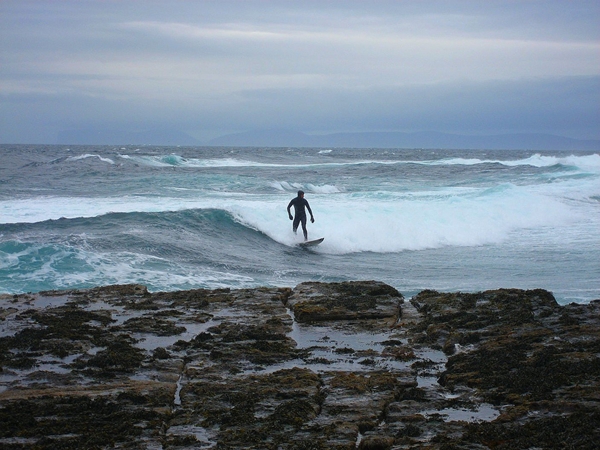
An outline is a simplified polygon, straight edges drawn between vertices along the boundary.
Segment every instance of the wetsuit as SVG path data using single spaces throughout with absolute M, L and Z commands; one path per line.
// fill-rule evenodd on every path
M 295 234 L 300 223 L 302 224 L 302 228 L 305 240 L 308 240 L 308 235 L 306 225 L 307 220 L 305 208 L 308 209 L 311 216 L 311 221 L 315 222 L 314 219 L 313 214 L 308 202 L 304 197 L 299 195 L 291 200 L 287 207 L 288 214 L 291 220 L 292 218 L 290 213 L 290 209 L 293 205 L 295 210 L 295 215 L 293 219 L 293 230 Z

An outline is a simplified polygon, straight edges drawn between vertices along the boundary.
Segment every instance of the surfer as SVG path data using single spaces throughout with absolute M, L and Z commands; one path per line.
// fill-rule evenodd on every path
M 308 239 L 308 235 L 306 225 L 307 220 L 305 208 L 309 211 L 311 218 L 311 223 L 314 223 L 314 217 L 311 209 L 308 202 L 304 197 L 304 192 L 299 189 L 297 197 L 293 198 L 289 203 L 287 207 L 288 216 L 290 220 L 293 220 L 293 230 L 295 234 L 299 225 L 301 222 L 305 241 Z M 295 213 L 294 218 L 290 212 L 290 208 L 294 205 Z

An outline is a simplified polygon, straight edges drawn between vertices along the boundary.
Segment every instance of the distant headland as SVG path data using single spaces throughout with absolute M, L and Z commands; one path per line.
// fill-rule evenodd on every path
M 314 135 L 296 131 L 277 129 L 255 130 L 229 134 L 205 141 L 201 141 L 180 130 L 160 129 L 133 131 L 98 129 L 72 129 L 59 132 L 55 143 L 69 145 L 158 145 L 254 147 L 280 147 L 387 148 L 412 149 L 426 148 L 433 149 L 522 150 L 536 150 L 595 151 L 600 149 L 600 140 L 584 140 L 549 134 L 531 133 L 522 133 L 487 135 L 468 135 L 437 132 L 354 132 Z

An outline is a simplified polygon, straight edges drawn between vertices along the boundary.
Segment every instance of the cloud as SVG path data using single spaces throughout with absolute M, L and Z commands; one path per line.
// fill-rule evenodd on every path
M 584 133 L 584 130 L 596 129 L 600 99 L 600 77 L 576 77 L 550 80 L 517 80 L 482 82 L 460 82 L 363 89 L 349 91 L 345 89 L 274 89 L 247 91 L 239 104 L 240 110 L 229 117 L 237 123 L 247 118 L 242 129 L 268 128 L 270 123 L 284 128 L 324 133 L 332 130 L 381 131 L 408 131 L 431 130 L 468 133 L 523 132 L 545 132 Z M 256 114 L 247 117 L 243 105 L 249 105 Z M 219 115 L 228 112 L 212 111 L 216 120 L 223 120 Z M 287 105 L 295 105 L 291 112 Z
M 580 1 L 566 2 L 432 1 L 423 2 L 363 1 L 333 2 L 231 2 L 143 2 L 1 2 L 0 11 L 0 141 L 44 139 L 64 128 L 116 125 L 122 127 L 166 125 L 205 136 L 257 127 L 285 127 L 307 132 L 348 131 L 378 129 L 492 132 L 511 129 L 576 133 L 573 137 L 598 137 L 598 78 L 600 74 L 600 7 L 596 2 Z M 34 123 L 39 131 L 26 130 Z
M 190 58 L 178 63 L 166 56 L 166 61 L 178 69 L 176 73 L 208 82 L 214 73 L 232 92 L 245 88 L 269 87 L 264 83 L 277 83 L 279 87 L 294 88 L 307 79 L 324 87 L 343 84 L 357 87 L 414 83 L 433 83 L 457 80 L 511 79 L 552 76 L 557 77 L 591 75 L 597 74 L 600 50 L 599 42 L 471 36 L 456 32 L 423 34 L 423 30 L 413 33 L 413 28 L 390 29 L 374 27 L 372 23 L 356 29 L 350 25 L 327 28 L 311 26 L 234 23 L 221 27 L 162 22 L 142 22 L 138 21 L 119 24 L 125 29 L 143 33 L 147 38 L 161 36 L 173 40 L 173 45 L 183 42 Z

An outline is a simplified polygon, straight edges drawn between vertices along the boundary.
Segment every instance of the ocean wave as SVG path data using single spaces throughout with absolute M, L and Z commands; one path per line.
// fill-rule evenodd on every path
M 0 291 L 19 292 L 141 282 L 153 290 L 205 287 L 293 286 L 303 281 L 338 281 L 352 279 L 379 279 L 413 294 L 424 288 L 467 291 L 507 286 L 527 288 L 544 287 L 572 301 L 578 298 L 571 290 L 581 289 L 586 302 L 599 296 L 597 283 L 600 218 L 600 152 L 385 150 L 336 149 L 326 154 L 320 149 L 212 148 L 77 146 L 68 150 L 59 146 L 5 148 L 0 193 Z M 297 246 L 303 239 L 302 232 L 294 234 L 285 208 L 299 188 L 306 191 L 316 222 L 308 224 L 309 238 L 325 237 L 324 243 L 308 251 Z
M 208 266 L 198 267 L 137 251 L 117 251 L 105 252 L 73 246 L 66 243 L 50 243 L 9 241 L 0 243 L 0 293 L 7 293 L 52 290 L 56 289 L 89 288 L 104 285 L 137 283 L 145 285 L 152 291 L 196 288 L 200 287 L 212 289 L 232 286 L 243 287 L 254 286 L 252 278 L 238 273 L 234 273 Z
M 86 159 L 91 158 L 98 158 L 100 161 L 108 163 L 112 165 L 116 164 L 115 163 L 112 159 L 100 156 L 101 155 L 93 154 L 84 154 L 76 156 L 68 157 L 64 160 L 68 162 L 73 161 L 77 161 Z
M 303 163 L 299 164 L 297 161 L 289 163 L 270 163 L 232 158 L 185 158 L 175 154 L 167 155 L 131 155 L 119 154 L 120 158 L 133 161 L 139 164 L 154 167 L 177 167 L 200 168 L 225 168 L 229 167 L 236 168 L 252 167 L 277 168 L 306 168 L 329 167 L 340 167 L 356 165 L 373 164 L 392 164 L 401 163 L 401 161 L 381 161 L 373 160 L 342 162 L 333 162 L 319 161 L 312 163 Z
M 361 252 L 392 253 L 449 247 L 480 246 L 501 243 L 511 239 L 511 233 L 548 227 L 565 228 L 567 237 L 569 226 L 590 213 L 589 205 L 545 192 L 535 187 L 506 184 L 482 189 L 460 189 L 423 192 L 420 196 L 413 193 L 376 194 L 361 196 L 350 193 L 341 193 L 335 197 L 322 196 L 311 200 L 311 206 L 316 220 L 314 224 L 309 224 L 309 238 L 326 237 L 325 241 L 317 251 L 335 254 L 344 254 Z M 262 232 L 273 240 L 289 246 L 297 244 L 299 238 L 291 233 L 291 225 L 279 204 L 239 204 L 235 209 L 235 217 L 242 222 Z
M 196 210 L 228 210 L 228 205 L 234 205 L 241 202 L 239 200 L 231 199 L 225 193 L 224 197 L 215 197 L 200 199 L 194 198 L 125 196 L 119 197 L 87 198 L 77 197 L 55 197 L 43 196 L 26 199 L 0 201 L 0 224 L 27 224 L 38 223 L 53 220 L 64 220 L 101 217 L 110 214 L 161 213 Z
M 539 154 L 535 154 L 527 158 L 515 160 L 510 160 L 467 158 L 453 158 L 420 162 L 412 161 L 416 164 L 420 163 L 430 165 L 467 165 L 490 164 L 499 164 L 511 167 L 520 166 L 547 167 L 551 167 L 559 165 L 576 167 L 582 169 L 600 170 L 600 154 L 576 156 L 578 155 L 572 155 L 564 157 L 551 156 L 547 156 Z
M 149 155 L 127 155 L 119 154 L 120 158 L 133 161 L 137 163 L 153 167 L 181 167 L 200 168 L 223 167 L 283 167 L 279 164 L 262 163 L 247 160 L 243 160 L 232 158 L 211 158 L 207 159 L 195 158 L 185 158 L 177 154 L 148 156 Z
M 548 156 L 537 153 L 526 158 L 511 160 L 495 159 L 465 158 L 461 157 L 423 160 L 364 159 L 360 160 L 342 161 L 331 162 L 327 161 L 318 161 L 300 164 L 296 161 L 292 163 L 269 163 L 233 158 L 185 158 L 177 154 L 163 155 L 119 155 L 120 158 L 132 160 L 140 164 L 155 167 L 183 167 L 196 168 L 229 167 L 302 168 L 335 167 L 370 165 L 404 165 L 408 164 L 436 166 L 450 166 L 457 165 L 470 166 L 486 164 L 498 164 L 510 167 L 522 166 L 543 167 L 550 167 L 559 165 L 579 168 L 583 170 L 600 171 L 600 154 L 584 155 L 573 155 L 561 157 L 555 156 Z M 97 155 L 82 155 L 76 158 L 91 157 L 98 157 L 104 161 L 114 163 L 109 158 L 102 158 Z M 319 154 L 328 154 L 324 151 L 319 151 Z
M 126 195 L 110 197 L 38 196 L 28 198 L 0 200 L 0 224 L 36 223 L 49 220 L 96 217 L 111 213 L 157 213 L 190 210 L 218 209 L 236 214 L 253 210 L 261 212 L 256 218 L 250 220 L 253 226 L 263 231 L 264 224 L 270 223 L 287 230 L 285 206 L 300 188 L 311 194 L 309 201 L 317 216 L 328 216 L 337 211 L 345 216 L 349 212 L 356 214 L 364 210 L 376 218 L 367 228 L 403 217 L 407 209 L 430 211 L 432 221 L 436 215 L 442 220 L 448 220 L 450 208 L 462 206 L 454 213 L 468 217 L 479 211 L 488 211 L 488 201 L 495 200 L 490 205 L 498 205 L 498 217 L 504 214 L 502 210 L 512 201 L 528 203 L 534 202 L 567 204 L 572 201 L 585 202 L 598 196 L 598 183 L 595 177 L 580 179 L 571 179 L 557 183 L 546 182 L 518 187 L 508 183 L 478 186 L 451 186 L 441 189 L 430 189 L 389 191 L 380 189 L 363 191 L 347 190 L 345 186 L 337 184 L 298 183 L 285 181 L 264 181 L 273 189 L 262 193 L 192 190 L 188 187 L 173 189 L 171 185 L 165 194 L 153 195 Z M 267 228 L 270 236 L 277 236 L 276 232 Z M 375 206 L 381 209 L 380 214 L 373 210 Z M 428 223 L 424 222 L 417 226 L 426 227 Z M 321 209 L 323 204 L 329 205 L 326 210 Z M 498 202 L 503 196 L 505 203 Z M 549 217 L 549 223 L 553 223 L 553 218 Z M 278 242 L 286 242 L 278 237 Z M 593 215 L 595 211 L 587 213 Z
M 519 240 L 516 256 L 523 255 L 537 265 L 542 257 L 538 252 L 549 248 L 551 256 L 559 248 L 597 248 L 596 230 L 600 227 L 597 205 L 571 201 L 546 188 L 560 189 L 558 185 L 526 186 L 505 183 L 484 189 L 466 188 L 399 193 L 380 192 L 372 196 L 349 193 L 310 196 L 316 222 L 308 224 L 309 238 L 325 237 L 325 242 L 309 252 L 296 248 L 303 238 L 301 233 L 294 235 L 285 208 L 290 196 L 281 194 L 215 202 L 214 208 L 193 208 L 168 211 L 106 213 L 97 217 L 54 220 L 29 224 L 0 225 L 0 293 L 88 287 L 104 284 L 141 283 L 153 290 L 253 286 L 277 283 L 284 286 L 321 277 L 367 276 L 372 277 L 389 276 L 402 281 L 410 261 L 421 261 L 415 254 L 423 250 L 441 249 L 433 267 L 442 267 L 462 279 L 482 277 L 487 281 L 486 263 L 474 269 L 480 273 L 454 271 L 463 254 L 484 259 L 490 255 L 495 258 Z M 550 257 L 545 264 L 555 270 Z M 426 263 L 420 270 L 426 274 L 429 269 Z M 471 252 L 463 253 L 469 247 L 477 247 Z M 507 270 L 518 270 L 507 264 Z
M 334 185 L 324 184 L 326 185 L 316 185 L 309 183 L 305 185 L 298 183 L 291 183 L 283 181 L 273 181 L 268 184 L 274 188 L 278 191 L 285 192 L 291 192 L 296 193 L 297 190 L 303 190 L 314 193 L 323 194 L 340 193 L 346 190 Z

